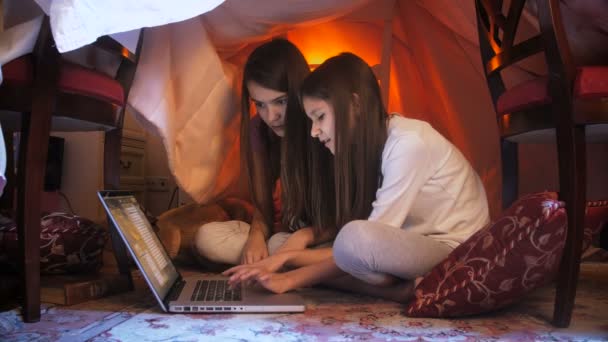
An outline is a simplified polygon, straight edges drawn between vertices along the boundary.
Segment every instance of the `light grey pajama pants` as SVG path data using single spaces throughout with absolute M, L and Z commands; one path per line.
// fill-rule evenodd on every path
M 388 274 L 404 279 L 413 279 L 424 274 L 441 261 L 452 251 L 451 247 L 432 238 L 373 221 L 358 220 L 346 224 L 340 231 L 333 243 L 333 256 L 338 267 L 345 272 L 368 283 L 377 284 L 382 282 Z M 211 222 L 200 227 L 195 237 L 194 246 L 199 255 L 213 262 L 236 265 L 240 263 L 241 254 L 248 237 L 250 225 L 242 221 Z M 267 242 L 268 251 L 271 256 L 285 243 L 291 233 L 275 233 Z M 331 243 L 325 243 L 317 247 L 331 247 Z
M 333 255 L 336 263 L 339 268 L 357 278 L 371 284 L 381 284 L 388 274 L 403 279 L 413 279 L 426 273 L 448 256 L 453 249 L 446 244 L 432 238 L 392 226 L 377 222 L 362 220 L 348 222 L 340 231 L 333 244 Z

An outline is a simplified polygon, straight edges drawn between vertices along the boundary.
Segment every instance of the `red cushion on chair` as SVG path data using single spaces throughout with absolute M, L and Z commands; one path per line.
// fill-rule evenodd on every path
M 408 316 L 423 317 L 453 317 L 477 314 L 501 308 L 523 298 L 525 294 L 552 280 L 558 269 L 565 242 L 567 221 L 565 210 L 557 199 L 557 194 L 548 192 L 524 196 L 515 203 L 497 220 L 476 233 L 450 253 L 448 257 L 429 272 L 418 285 L 415 290 L 415 297 L 407 306 L 405 311 Z
M 124 105 L 124 93 L 121 84 L 115 80 L 101 73 L 70 63 L 64 63 L 60 75 L 59 86 L 62 90 L 86 95 L 110 102 L 120 106 Z
M 497 102 L 497 112 L 500 115 L 516 111 L 535 106 L 547 104 L 551 102 L 551 98 L 549 96 L 547 91 L 548 79 L 544 77 L 524 82 L 509 89 L 500 96 Z
M 83 67 L 72 63 L 63 63 L 59 81 L 59 88 L 64 91 L 80 94 L 100 99 L 120 106 L 124 105 L 124 92 L 121 84 L 107 75 Z M 30 54 L 16 59 L 2 66 L 3 79 L 8 83 L 21 84 L 27 84 L 33 81 L 33 67 Z
M 11 61 L 2 66 L 2 71 L 4 82 L 18 84 L 26 84 L 30 83 L 33 77 L 33 68 L 31 60 L 28 55 L 18 58 Z
M 592 66 L 586 67 L 579 68 L 577 78 L 574 87 L 574 96 L 583 99 L 589 99 L 601 97 L 608 97 L 608 67 L 602 66 Z
M 548 93 L 548 80 L 545 76 L 533 80 L 524 82 L 509 89 L 498 98 L 497 105 L 497 111 L 499 115 L 525 109 L 531 107 L 550 103 L 551 99 Z M 608 97 L 608 67 L 600 66 L 592 66 L 588 67 L 582 67 L 577 70 L 577 75 L 574 86 L 574 97 L 584 99 L 590 99 L 602 97 Z

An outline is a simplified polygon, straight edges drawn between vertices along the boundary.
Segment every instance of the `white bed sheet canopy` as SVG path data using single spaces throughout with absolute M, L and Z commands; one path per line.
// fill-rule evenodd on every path
M 483 178 L 489 197 L 498 198 L 498 138 L 492 108 L 478 61 L 472 1 L 342 1 L 227 1 L 213 10 L 190 20 L 150 29 L 146 32 L 144 50 L 132 92 L 130 103 L 163 139 L 171 168 L 180 186 L 199 202 L 208 202 L 218 197 L 238 193 L 245 188 L 240 172 L 238 134 L 239 121 L 238 92 L 242 64 L 251 45 L 278 35 L 286 36 L 300 47 L 311 64 L 318 64 L 324 59 L 343 51 L 351 51 L 362 56 L 371 65 L 382 64 L 384 24 L 391 25 L 389 110 L 430 121 L 462 150 Z
M 284 36 L 300 47 L 310 64 L 315 64 L 344 50 L 360 55 L 376 69 L 387 97 L 388 110 L 428 121 L 461 149 L 482 178 L 494 215 L 500 208 L 500 159 L 496 121 L 480 63 L 473 0 L 398 1 L 390 0 L 338 0 L 334 1 L 280 0 L 250 1 L 246 0 L 211 1 L 188 12 L 183 9 L 205 1 L 152 1 L 36 0 L 51 17 L 53 33 L 60 49 L 72 49 L 90 42 L 100 35 L 147 27 L 141 58 L 129 102 L 146 128 L 162 138 L 171 170 L 181 188 L 199 203 L 206 203 L 225 196 L 244 196 L 246 190 L 239 163 L 239 90 L 242 65 L 247 55 L 257 43 L 276 36 Z M 97 19 L 74 17 L 80 14 L 93 13 L 100 19 L 120 10 L 146 14 L 131 22 L 122 19 L 104 26 L 79 27 Z M 543 70 L 542 64 L 531 61 L 509 76 L 506 82 L 517 82 Z M 91 35 L 74 43 L 70 29 Z M 533 27 L 529 20 L 521 30 L 524 34 Z M 177 15 L 168 14 L 177 7 Z
M 343 1 L 227 1 L 212 11 L 187 21 L 150 29 L 146 33 L 144 49 L 130 103 L 163 138 L 171 169 L 180 185 L 197 201 L 203 203 L 245 189 L 240 172 L 238 134 L 239 121 L 238 94 L 242 65 L 253 44 L 278 35 L 285 36 L 299 46 L 311 64 L 317 64 L 329 57 L 343 51 L 351 51 L 361 56 L 371 65 L 380 64 L 381 73 L 387 66 L 383 61 L 385 25 L 390 25 L 390 75 L 388 103 L 389 110 L 429 121 L 459 147 L 470 160 L 483 179 L 489 197 L 496 203 L 499 198 L 499 161 L 497 131 L 490 100 L 479 64 L 473 3 L 467 0 L 459 1 Z

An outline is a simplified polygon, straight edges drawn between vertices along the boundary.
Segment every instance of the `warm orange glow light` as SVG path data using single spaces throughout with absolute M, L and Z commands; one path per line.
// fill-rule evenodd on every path
M 313 71 L 321 64 L 309 64 L 310 70 Z
M 502 124 L 503 128 L 508 129 L 510 125 L 510 115 L 508 114 L 502 116 Z
M 339 22 L 339 21 L 316 25 L 311 27 L 305 27 L 292 30 L 288 32 L 287 38 L 295 44 L 301 50 L 312 69 L 323 63 L 326 59 L 344 52 L 351 52 L 356 54 L 365 60 L 371 66 L 381 63 L 381 39 L 378 38 L 381 32 L 379 28 L 365 24 L 349 22 Z

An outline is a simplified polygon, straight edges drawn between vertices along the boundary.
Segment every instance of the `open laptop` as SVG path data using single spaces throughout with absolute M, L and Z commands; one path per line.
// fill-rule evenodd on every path
M 305 310 L 304 300 L 298 295 L 293 293 L 281 294 L 274 294 L 261 288 L 239 287 L 232 290 L 228 288 L 227 277 L 202 275 L 184 278 L 180 275 L 138 204 L 132 193 L 124 191 L 99 191 L 98 195 L 113 225 L 124 242 L 161 307 L 164 312 L 189 313 L 204 313 L 301 312 Z

